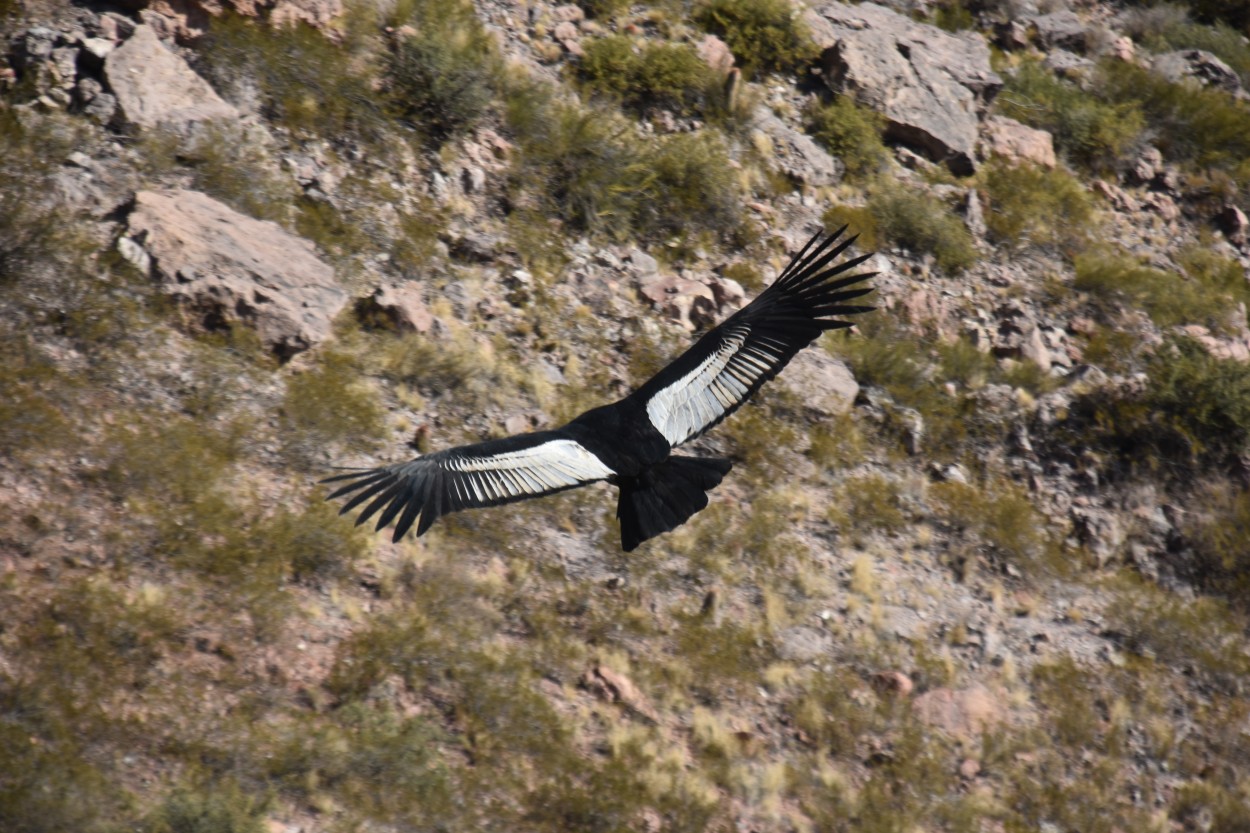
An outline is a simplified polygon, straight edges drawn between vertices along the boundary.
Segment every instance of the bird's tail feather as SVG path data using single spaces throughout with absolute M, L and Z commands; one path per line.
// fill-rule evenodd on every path
M 644 541 L 675 528 L 708 505 L 707 491 L 717 486 L 732 467 L 731 461 L 721 458 L 696 458 L 673 455 L 636 477 L 621 480 L 617 515 L 621 526 L 622 546 L 625 551 L 631 551 Z

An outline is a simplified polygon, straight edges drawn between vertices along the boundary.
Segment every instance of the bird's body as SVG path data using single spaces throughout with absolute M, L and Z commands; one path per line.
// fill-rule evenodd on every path
M 831 266 L 855 238 L 834 246 L 845 228 L 820 241 L 820 233 L 811 239 L 772 285 L 752 302 L 705 335 L 665 369 L 622 400 L 589 410 L 562 427 L 442 450 L 400 464 L 337 475 L 327 481 L 348 481 L 329 497 L 352 496 L 341 510 L 343 514 L 368 501 L 357 520 L 359 525 L 378 513 L 377 530 L 396 520 L 395 541 L 416 523 L 419 536 L 441 515 L 465 509 L 490 506 L 557 492 L 598 481 L 608 481 L 621 489 L 618 507 L 623 547 L 627 552 L 655 535 L 674 529 L 707 505 L 707 494 L 733 466 L 723 458 L 696 458 L 673 454 L 673 449 L 709 430 L 739 407 L 823 331 L 850 326 L 850 322 L 829 317 L 867 312 L 872 308 L 844 304 L 872 290 L 862 287 L 847 288 L 873 275 L 867 272 L 833 279 L 863 262 L 868 254 Z

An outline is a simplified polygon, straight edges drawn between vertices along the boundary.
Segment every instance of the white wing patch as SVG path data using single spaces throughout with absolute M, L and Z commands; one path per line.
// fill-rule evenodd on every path
M 672 446 L 676 446 L 699 434 L 745 398 L 753 384 L 772 369 L 777 358 L 761 345 L 754 345 L 748 349 L 743 348 L 749 333 L 744 329 L 728 335 L 721 347 L 690 373 L 657 393 L 646 403 L 650 421 Z
M 442 465 L 449 470 L 464 474 L 466 492 L 470 490 L 476 501 L 489 501 L 542 493 L 607 478 L 616 473 L 574 440 L 557 439 L 533 447 L 482 457 L 458 456 L 442 461 Z

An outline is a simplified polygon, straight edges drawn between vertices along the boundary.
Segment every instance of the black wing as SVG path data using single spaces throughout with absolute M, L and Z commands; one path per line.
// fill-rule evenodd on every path
M 348 481 L 326 499 L 353 495 L 339 512 L 344 514 L 369 501 L 356 520 L 358 526 L 380 511 L 375 529 L 380 530 L 398 517 L 392 540 L 398 541 L 420 516 L 416 535 L 421 536 L 440 515 L 471 508 L 492 506 L 557 492 L 605 479 L 615 474 L 600 459 L 560 431 L 544 431 L 448 449 L 386 467 L 356 471 L 328 478 L 322 482 Z
M 869 312 L 874 308 L 844 304 L 873 290 L 869 287 L 846 288 L 877 274 L 871 271 L 834 279 L 864 262 L 871 253 L 834 265 L 830 265 L 856 240 L 856 235 L 833 245 L 846 230 L 845 226 L 822 240 L 818 232 L 792 260 L 776 281 L 749 304 L 702 337 L 696 344 L 631 395 L 644 404 L 651 422 L 673 448 L 705 432 L 741 406 L 763 384 L 777 375 L 800 350 L 814 341 L 824 331 L 852 326 L 852 322 L 829 317 Z

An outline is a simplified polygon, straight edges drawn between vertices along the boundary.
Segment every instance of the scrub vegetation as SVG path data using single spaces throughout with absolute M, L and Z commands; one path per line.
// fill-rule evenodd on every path
M 996 56 L 1008 81 L 992 110 L 1053 133 L 1063 162 L 1053 170 L 988 158 L 970 178 L 902 164 L 882 138 L 882 118 L 848 97 L 818 97 L 810 70 L 820 56 L 795 5 L 783 0 L 585 1 L 559 11 L 577 26 L 581 55 L 552 40 L 556 7 L 402 0 L 382 8 L 354 2 L 326 31 L 223 14 L 177 48 L 246 118 L 187 130 L 120 131 L 38 98 L 25 71 L 0 77 L 0 536 L 0 829 L 17 833 L 248 833 L 346 831 L 1242 831 L 1250 828 L 1248 722 L 1250 364 L 1231 356 L 1246 339 L 1244 250 L 1232 246 L 1222 211 L 1244 203 L 1250 176 L 1250 113 L 1244 100 L 1104 59 L 1078 84 L 1017 53 Z M 860 232 L 859 249 L 886 253 L 873 314 L 829 337 L 738 412 L 690 452 L 732 458 L 735 469 L 687 525 L 623 556 L 610 485 L 444 519 L 422 538 L 396 541 L 339 517 L 318 480 L 342 465 L 374 466 L 423 450 L 550 426 L 632 389 L 690 342 L 689 329 L 636 291 L 647 254 L 665 279 L 731 278 L 752 296 L 768 285 L 816 218 Z M 245 324 L 203 334 L 117 248 L 130 191 L 156 187 L 189 187 L 310 239 L 356 302 L 383 285 L 418 288 L 430 319 L 401 323 L 363 303 L 348 303 L 328 340 L 280 364 Z M 1134 4 L 1117 18 L 1140 52 L 1208 49 L 1250 82 L 1245 12 L 1233 0 L 1196 0 L 1188 5 Z M 815 187 L 783 174 L 751 115 L 763 101 L 845 165 L 844 180 Z M 932 19 L 950 31 L 974 29 L 1011 4 L 940 2 Z M 1129 213 L 1099 198 L 1094 177 L 1118 181 L 1135 201 L 1166 194 L 1177 214 Z M 1148 142 L 1162 151 L 1174 188 L 1116 180 Z M 707 33 L 726 41 L 742 74 L 723 78 L 698 56 Z M 0 26 L 17 26 L 17 7 L 0 0 Z M 835 390 L 841 361 L 859 387 Z M 985 228 L 976 232 L 969 196 L 983 205 Z

